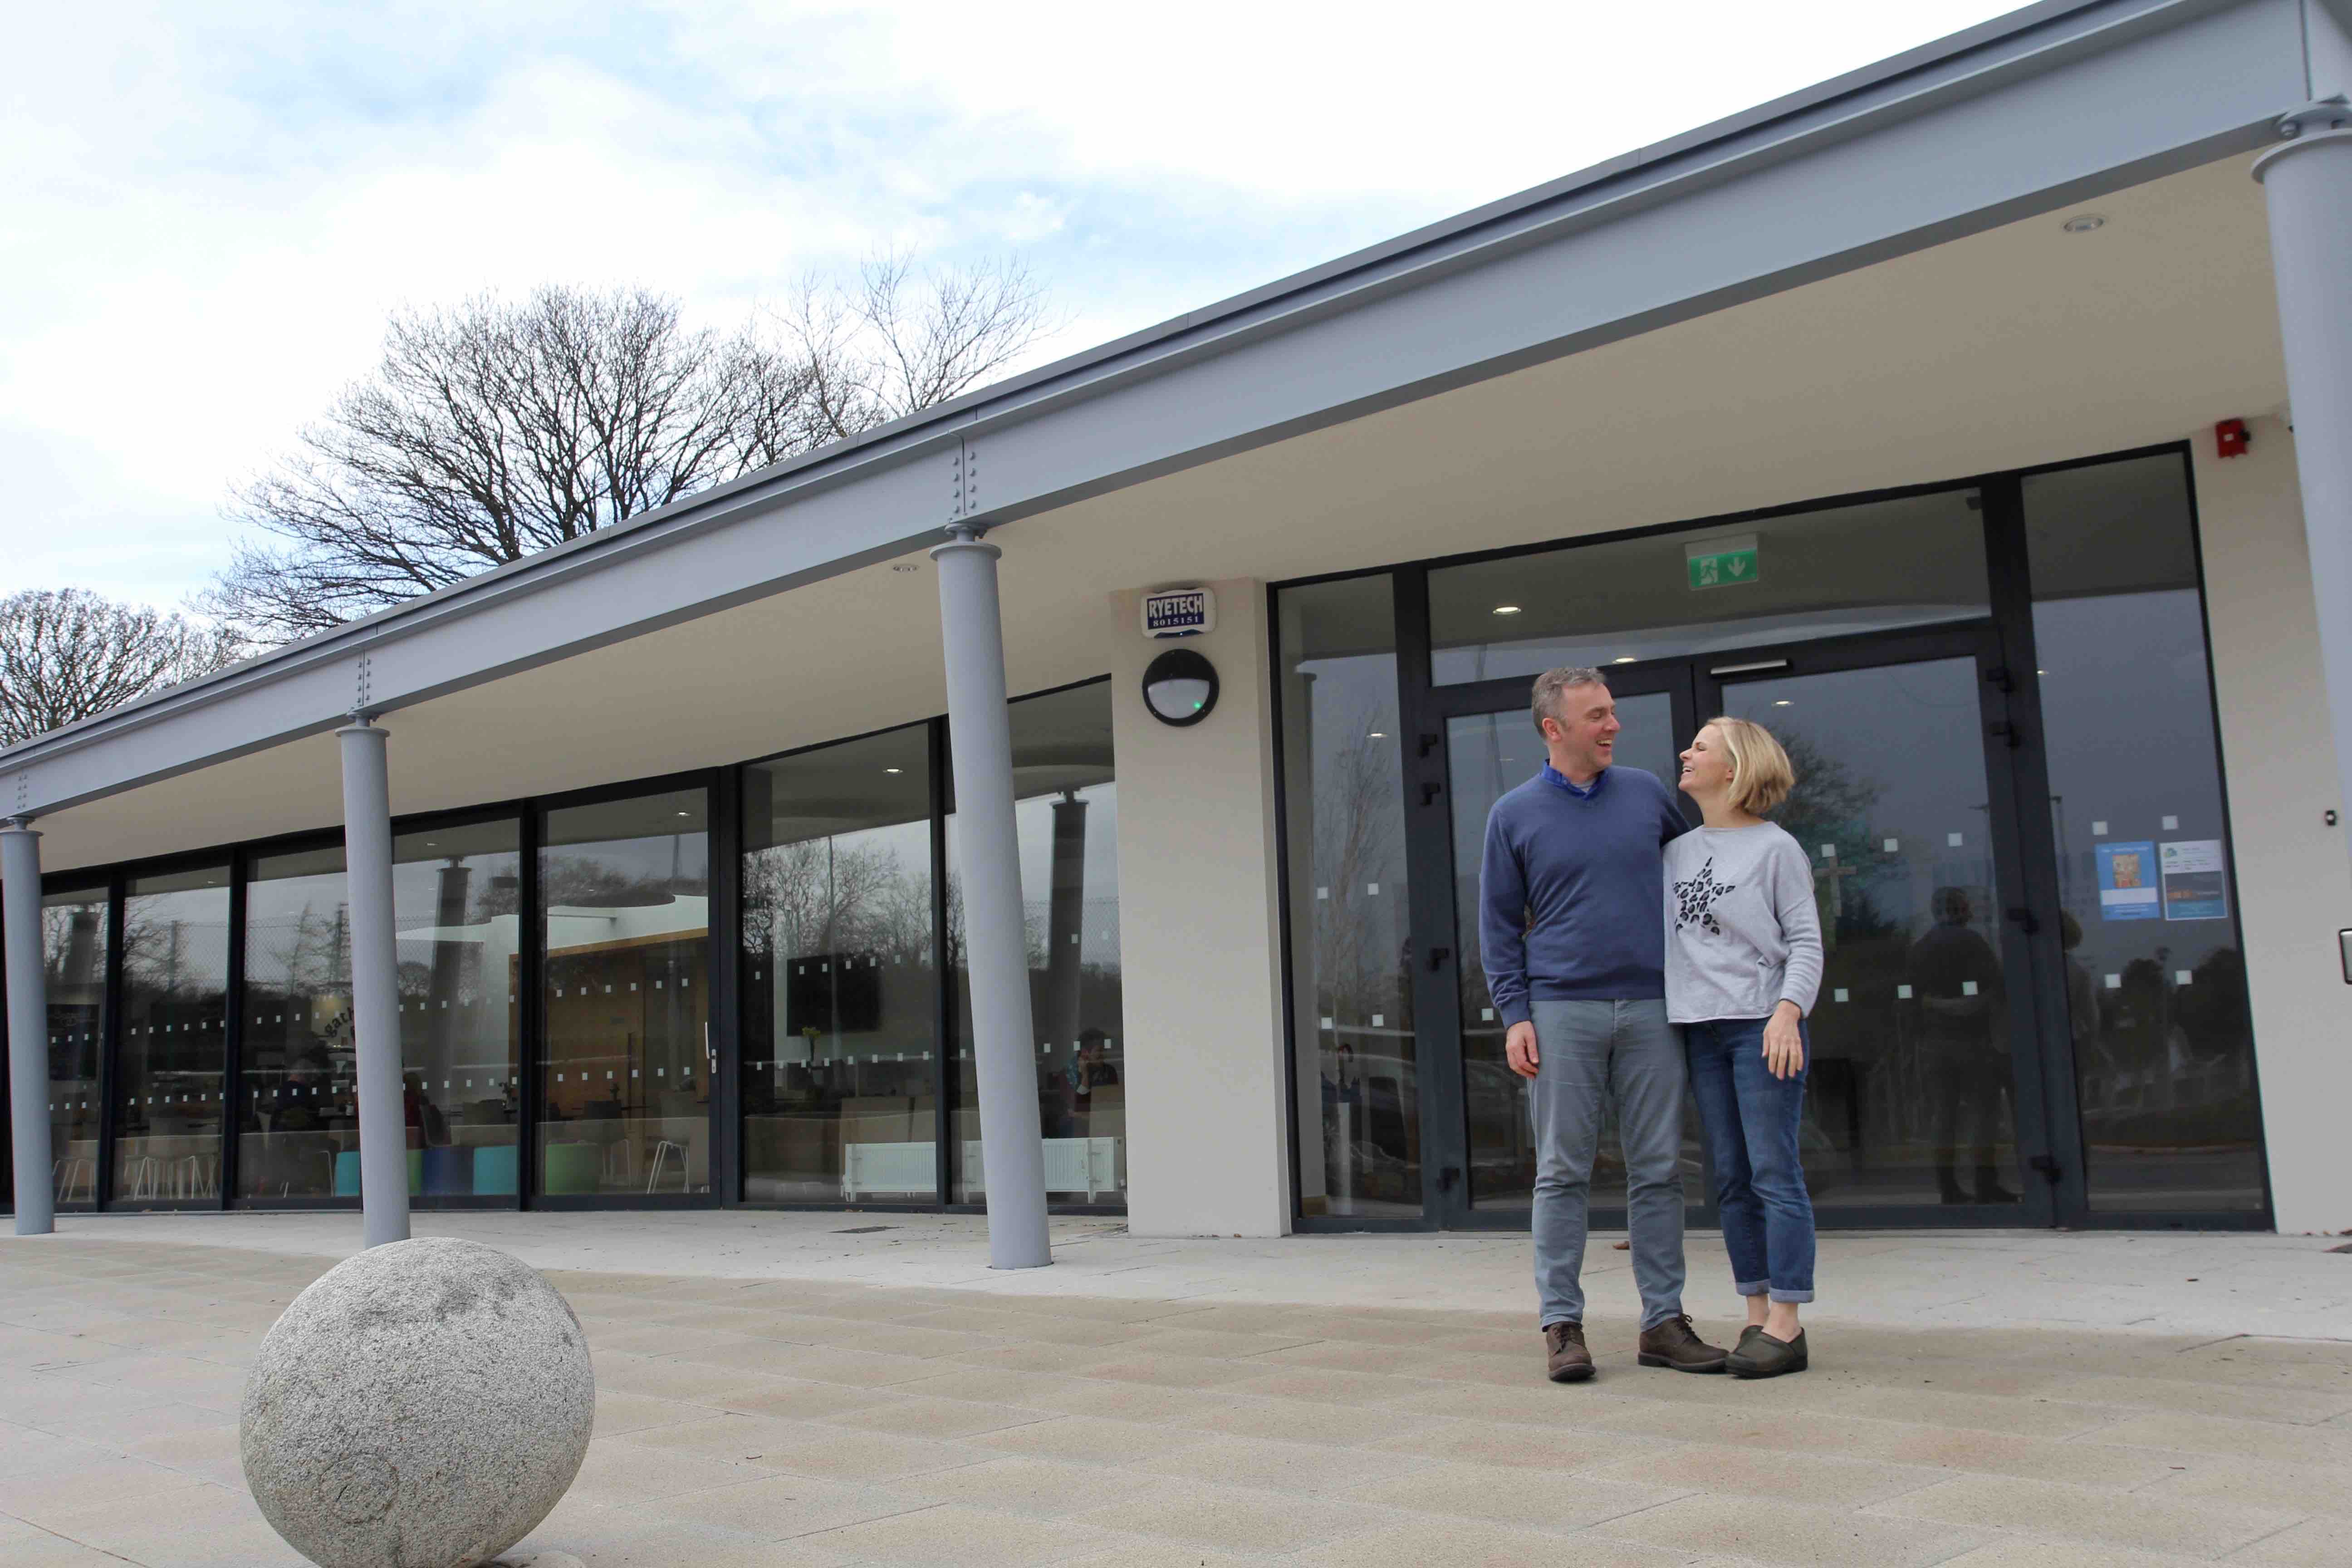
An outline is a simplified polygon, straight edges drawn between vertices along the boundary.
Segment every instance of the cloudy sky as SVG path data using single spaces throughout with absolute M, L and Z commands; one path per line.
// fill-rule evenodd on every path
M 1046 353 L 1070 352 L 1971 25 L 2011 7 L 1995 0 L 1683 0 L 1682 4 L 1223 5 L 696 3 L 629 8 L 517 1 L 369 6 L 214 2 L 12 10 L 9 79 L 0 94 L 0 591 L 77 584 L 170 608 L 226 562 L 228 487 L 267 467 L 341 385 L 369 369 L 388 310 L 551 282 L 641 283 L 681 296 L 696 321 L 731 326 L 812 271 L 843 273 L 886 247 L 949 261 L 1018 254 L 1041 276 L 1068 323 Z

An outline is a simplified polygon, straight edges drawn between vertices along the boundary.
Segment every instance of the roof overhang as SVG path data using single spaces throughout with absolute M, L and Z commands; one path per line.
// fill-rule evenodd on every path
M 353 712 L 406 709 L 862 569 L 919 548 L 952 522 L 991 526 L 1058 510 L 1083 519 L 1080 502 L 1816 283 L 2256 148 L 2274 140 L 2280 115 L 2352 81 L 2343 0 L 2108 0 L 2038 5 L 1937 44 L 1029 374 L 944 406 L 0 753 L 0 811 L 47 814 L 318 733 Z

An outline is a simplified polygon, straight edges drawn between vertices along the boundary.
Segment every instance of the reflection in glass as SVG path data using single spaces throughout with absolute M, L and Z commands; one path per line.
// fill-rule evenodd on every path
M 937 1201 L 937 978 L 934 965 L 929 726 L 917 726 L 748 767 L 743 772 L 743 1196 L 753 1201 Z
M 60 1207 L 92 1207 L 96 1200 L 100 1130 L 99 1063 L 107 1031 L 106 989 L 110 906 L 108 891 L 100 888 L 47 893 L 42 900 L 43 943 L 48 1031 L 48 1100 L 55 1203 Z
M 1126 1199 L 1125 1068 L 1118 916 L 1117 806 L 1109 685 L 1096 683 L 1014 701 L 1010 705 L 1017 834 L 1022 873 L 1042 1139 L 1049 1198 L 1059 1203 L 1124 1206 Z M 955 1117 L 957 1202 L 984 1198 L 982 1138 L 971 1044 L 961 901 L 951 869 L 948 905 L 949 942 L 959 999 Z M 955 867 L 955 819 L 949 817 L 950 867 Z
M 110 1093 L 115 1121 L 114 1197 L 122 1202 L 218 1200 L 223 1122 L 229 910 L 229 870 L 224 866 L 132 879 L 128 885 L 123 918 L 122 1012 L 117 1069 Z
M 545 1047 L 539 1071 L 541 1190 L 549 1196 L 696 1192 L 708 1190 L 708 1108 L 711 1056 L 708 1025 L 708 792 L 695 789 L 548 810 L 540 856 Z
M 2024 485 L 2036 644 L 2060 874 L 2068 1004 L 2091 1206 L 2104 1210 L 2258 1212 L 2264 1204 L 2250 1007 L 2228 858 L 2218 750 L 2183 455 L 2168 454 L 2027 477 Z
M 1496 1013 L 1485 974 L 1478 930 L 1480 869 L 1486 819 L 1496 799 L 1542 769 L 1548 757 L 1528 704 L 1502 712 L 1455 717 L 1447 725 L 1462 1038 L 1470 1150 L 1471 1204 L 1479 1208 L 1527 1208 L 1531 1205 L 1536 1163 L 1525 1082 L 1507 1068 L 1505 1052 L 1506 1026 Z M 1618 696 L 1617 765 L 1637 767 L 1670 783 L 1678 773 L 1671 699 L 1663 693 Z M 1607 1110 L 1592 1176 L 1592 1205 L 1603 1208 L 1623 1206 L 1624 1172 L 1613 1103 Z M 1686 1203 L 1704 1205 L 1704 1141 L 1695 1105 L 1686 1100 L 1684 1172 Z
M 1395 629 L 1391 578 L 1380 575 L 1285 589 L 1279 594 L 1280 692 L 1292 977 L 1300 1212 L 1310 1215 L 1419 1215 L 1423 1210 L 1417 1055 L 1411 996 L 1410 924 L 1401 774 Z
M 520 822 L 508 818 L 404 834 L 394 840 L 394 895 L 399 975 L 404 1100 L 412 1191 L 428 1196 L 513 1198 L 518 1193 L 520 872 Z
M 1987 554 L 1975 491 L 1948 491 L 1821 510 L 1707 530 L 1637 537 L 1442 567 L 1428 574 L 1434 681 L 1444 684 L 1536 674 L 1557 666 L 1604 667 L 1622 659 L 1704 654 L 1786 641 L 1979 619 L 1988 613 Z M 1753 542 L 1756 575 L 1752 580 L 1696 587 L 1689 556 L 1714 542 Z
M 405 1124 L 411 1194 L 461 1196 L 515 1194 L 514 963 L 518 938 L 519 822 L 507 820 L 402 835 L 394 839 L 394 889 Z M 259 1199 L 356 1199 L 360 1193 L 354 1043 L 351 1011 L 349 919 L 343 851 L 335 846 L 254 860 L 247 887 L 238 1167 L 242 1194 Z
M 1726 712 L 1766 725 L 1789 752 L 1797 784 L 1774 816 L 1811 858 L 1824 939 L 1824 977 L 1811 1024 L 1812 1053 L 1801 1148 L 1816 1205 L 2013 1204 L 2019 1201 L 2011 1040 L 1997 921 L 2003 906 L 1992 853 L 1976 660 L 1951 658 L 1738 683 L 1725 689 Z
M 319 1198 L 358 1194 L 355 1055 L 351 997 L 350 927 L 342 848 L 338 847 L 255 859 L 247 889 L 238 1162 L 239 1183 L 244 1195 L 271 1198 Z

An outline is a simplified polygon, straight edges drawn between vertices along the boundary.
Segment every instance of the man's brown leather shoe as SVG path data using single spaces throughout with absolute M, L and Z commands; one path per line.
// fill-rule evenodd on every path
M 1706 1344 L 1696 1333 L 1686 1313 L 1644 1331 L 1640 1336 L 1637 1358 L 1639 1364 L 1699 1373 L 1714 1373 L 1725 1371 L 1727 1352 L 1721 1348 Z
M 1561 1383 L 1582 1381 L 1593 1376 L 1595 1369 L 1593 1361 L 1586 1346 L 1580 1323 L 1564 1321 L 1545 1326 L 1543 1332 L 1547 1352 L 1548 1375 L 1551 1381 Z

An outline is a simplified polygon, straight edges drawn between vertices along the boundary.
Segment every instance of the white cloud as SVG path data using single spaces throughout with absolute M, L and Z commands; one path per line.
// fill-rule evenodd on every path
M 732 321 L 811 268 L 839 268 L 886 245 L 950 255 L 1024 250 L 1075 321 L 1056 348 L 1076 348 L 1969 25 L 1998 8 L 1977 0 L 1915 0 L 1914 5 L 1391 6 L 829 5 L 746 2 L 603 13 L 548 5 L 402 5 L 347 13 L 289 5 L 34 12 L 12 23 L 14 56 L 54 68 L 13 77 L 0 118 L 0 184 L 12 193 L 0 239 L 0 452 L 14 476 L 0 589 L 71 582 L 168 605 L 226 560 L 221 502 L 372 359 L 389 309 L 555 280 L 644 282 L 682 295 L 705 320 Z

